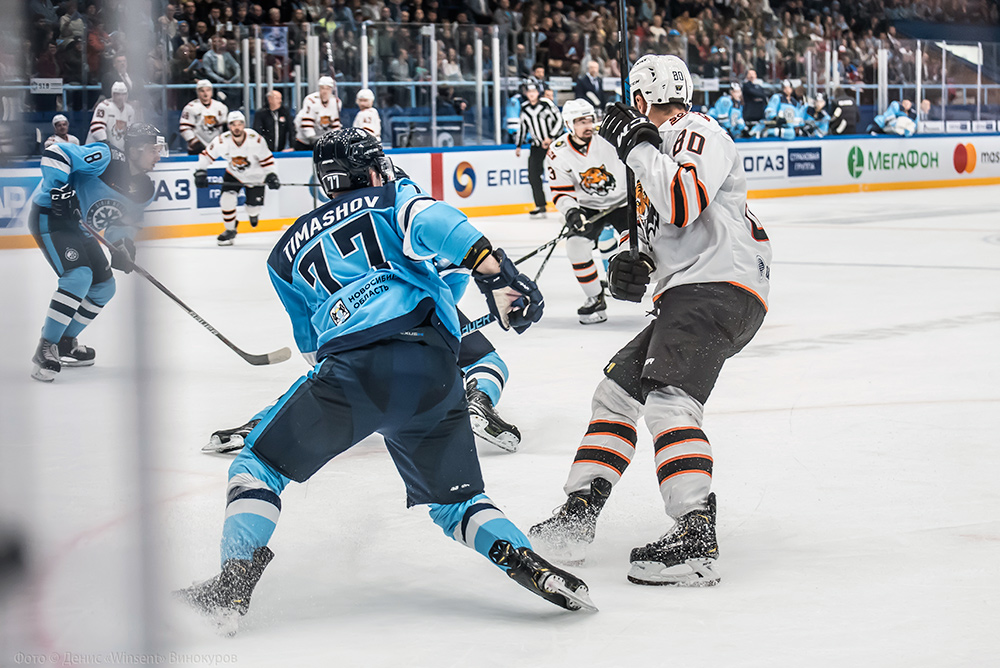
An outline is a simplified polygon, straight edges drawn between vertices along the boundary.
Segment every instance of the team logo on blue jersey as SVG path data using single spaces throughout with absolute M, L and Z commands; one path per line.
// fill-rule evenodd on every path
M 473 193 L 475 186 L 476 178 L 474 169 L 469 162 L 463 161 L 457 165 L 453 178 L 453 185 L 457 194 L 463 198 L 467 198 Z
M 349 319 L 351 314 L 350 312 L 342 300 L 338 300 L 331 310 L 330 315 L 335 325 L 341 325 Z
M 79 253 L 76 249 L 72 248 L 67 248 L 64 254 L 65 259 L 70 262 L 73 262 L 79 259 Z
M 121 203 L 114 199 L 107 198 L 96 201 L 88 210 L 87 215 L 87 222 L 92 226 L 99 230 L 104 230 L 110 225 L 117 224 L 124 216 Z

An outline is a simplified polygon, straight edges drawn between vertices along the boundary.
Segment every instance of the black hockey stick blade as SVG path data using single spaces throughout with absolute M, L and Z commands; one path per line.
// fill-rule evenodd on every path
M 257 366 L 275 364 L 287 361 L 292 356 L 289 348 L 285 347 L 267 354 L 256 355 L 245 352 L 230 341 L 171 291 L 142 267 L 133 261 L 134 271 L 142 276 L 183 309 L 187 313 L 227 346 L 250 364 Z M 109 242 L 93 227 L 85 221 L 81 221 L 81 225 L 100 243 L 113 252 L 118 252 L 116 248 Z

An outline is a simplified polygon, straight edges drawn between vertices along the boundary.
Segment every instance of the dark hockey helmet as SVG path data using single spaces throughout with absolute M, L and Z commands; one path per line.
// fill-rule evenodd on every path
M 127 128 L 124 140 L 125 151 L 128 155 L 133 147 L 139 147 L 145 145 L 153 145 L 158 147 L 161 156 L 165 156 L 167 152 L 167 146 L 165 138 L 162 134 L 155 126 L 145 123 L 134 123 Z
M 314 172 L 316 179 L 328 197 L 332 197 L 339 191 L 372 186 L 369 170 L 374 169 L 386 182 L 394 180 L 395 174 L 391 161 L 384 155 L 381 144 L 371 133 L 359 128 L 347 128 L 325 134 L 318 139 L 313 149 Z

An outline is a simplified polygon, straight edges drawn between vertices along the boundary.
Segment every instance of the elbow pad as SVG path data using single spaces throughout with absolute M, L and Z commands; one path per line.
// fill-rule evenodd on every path
M 491 253 L 493 249 L 488 239 L 483 235 L 472 246 L 460 264 L 461 267 L 474 271 Z

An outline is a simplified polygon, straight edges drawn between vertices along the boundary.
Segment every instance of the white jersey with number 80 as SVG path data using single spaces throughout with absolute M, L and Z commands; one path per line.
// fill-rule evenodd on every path
M 653 257 L 656 267 L 651 279 L 655 286 L 654 298 L 673 286 L 709 282 L 728 282 L 750 291 L 767 306 L 771 249 L 766 233 L 748 207 L 746 177 L 736 145 L 725 130 L 714 120 L 699 113 L 688 112 L 673 117 L 658 128 L 662 143 L 659 150 L 644 142 L 629 152 L 627 163 L 637 176 L 636 199 L 640 248 Z

